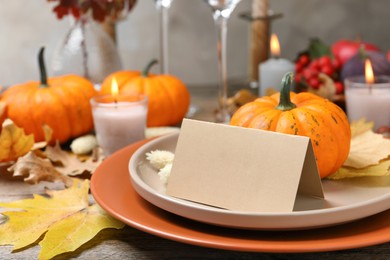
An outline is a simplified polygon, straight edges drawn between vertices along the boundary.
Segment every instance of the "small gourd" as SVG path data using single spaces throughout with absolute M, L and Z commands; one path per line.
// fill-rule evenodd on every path
M 290 87 L 293 81 L 293 73 L 287 73 L 282 80 L 281 92 L 270 96 L 262 97 L 244 105 L 233 114 L 230 124 L 232 125 L 278 132 L 288 134 L 305 136 L 310 137 L 316 158 L 317 164 L 321 178 L 323 178 L 337 171 L 348 157 L 351 137 L 350 126 L 346 115 L 342 109 L 330 101 L 321 97 L 307 92 L 299 93 L 290 92 Z
M 42 126 L 47 124 L 53 131 L 52 142 L 57 140 L 61 143 L 89 132 L 93 129 L 93 122 L 90 101 L 91 97 L 97 94 L 92 83 L 88 80 L 80 76 L 74 75 L 69 75 L 47 78 L 46 71 L 43 58 L 44 48 L 41 48 L 38 56 L 41 80 L 39 81 L 30 81 L 22 84 L 14 85 L 5 90 L 1 97 L 1 101 L 6 102 L 6 109 L 7 117 L 11 119 L 16 125 L 24 129 L 27 134 L 34 134 L 34 138 L 36 142 L 45 140 L 44 132 Z
M 100 94 L 110 94 L 112 81 L 114 77 L 118 84 L 119 94 L 145 94 L 148 98 L 148 107 L 147 126 L 149 127 L 164 126 L 173 126 L 180 123 L 186 114 L 190 103 L 190 94 L 183 82 L 175 76 L 169 75 L 155 75 L 149 72 L 152 66 L 157 63 L 157 60 L 152 60 L 142 72 L 138 71 L 121 71 L 113 73 L 104 80 L 101 87 Z

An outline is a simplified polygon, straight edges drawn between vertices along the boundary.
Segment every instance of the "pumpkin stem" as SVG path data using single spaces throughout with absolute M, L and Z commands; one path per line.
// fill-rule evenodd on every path
M 43 86 L 47 86 L 47 75 L 44 60 L 44 47 L 41 47 L 39 52 L 38 59 L 39 66 L 40 72 L 40 77 L 41 85 Z
M 279 103 L 276 107 L 276 109 L 284 111 L 287 111 L 292 109 L 296 107 L 296 105 L 295 104 L 291 102 L 290 95 L 290 87 L 293 83 L 294 75 L 292 72 L 288 72 L 283 76 L 281 84 L 280 99 Z
M 152 61 L 148 63 L 144 70 L 142 71 L 141 75 L 144 77 L 148 77 L 150 69 L 151 69 L 151 67 L 158 63 L 158 60 L 157 59 L 153 59 Z

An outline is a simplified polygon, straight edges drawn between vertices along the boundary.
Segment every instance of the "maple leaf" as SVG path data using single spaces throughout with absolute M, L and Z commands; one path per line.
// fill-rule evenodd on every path
M 374 125 L 374 122 L 372 121 L 366 121 L 366 119 L 364 118 L 362 118 L 359 120 L 351 122 L 350 126 L 351 130 L 351 137 L 353 138 L 361 134 L 373 129 Z
M 47 125 L 46 124 L 42 125 L 42 126 L 44 134 L 44 140 L 46 141 L 37 142 L 33 144 L 32 150 L 42 149 L 46 147 L 52 138 L 53 133 L 53 129 Z
M 356 168 L 363 168 L 372 165 L 378 164 L 382 159 L 386 159 L 390 154 L 390 139 L 384 138 L 381 134 L 377 134 L 369 130 L 352 138 L 351 142 L 351 146 L 349 156 L 342 166 L 348 166 Z
M 102 150 L 97 149 L 96 153 L 100 153 L 100 154 L 80 159 L 75 155 L 61 149 L 60 145 L 57 143 L 55 147 L 47 146 L 45 152 L 39 150 L 29 151 L 26 155 L 19 157 L 17 161 L 7 170 L 13 172 L 13 176 L 20 176 L 24 177 L 24 181 L 31 184 L 36 184 L 42 181 L 46 181 L 53 182 L 60 181 L 64 183 L 66 187 L 70 187 L 72 183 L 73 178 L 69 177 L 70 176 L 80 175 L 94 172 L 97 167 L 102 161 L 104 159 Z
M 346 178 L 363 177 L 367 176 L 374 177 L 386 176 L 390 175 L 390 159 L 383 161 L 376 165 L 369 166 L 364 168 L 358 169 L 351 167 L 342 167 L 334 174 L 330 176 L 328 176 L 328 180 L 329 179 L 337 180 Z
M 360 120 L 351 123 L 351 129 L 352 135 L 350 151 L 347 159 L 339 170 L 327 178 L 332 179 L 338 179 L 358 177 L 369 176 L 385 176 L 390 175 L 390 140 L 385 138 L 383 135 L 372 132 L 373 122 L 366 122 L 364 118 Z
M 25 134 L 24 129 L 18 127 L 10 120 L 6 120 L 3 125 L 0 135 L 0 162 L 7 162 L 16 160 L 19 157 L 27 153 L 33 147 L 34 143 L 34 137 L 32 134 L 28 135 Z
M 93 173 L 98 165 L 103 161 L 104 157 L 101 150 L 97 150 L 99 154 L 95 156 L 90 157 L 86 160 L 83 161 L 79 160 L 77 156 L 61 149 L 60 145 L 57 143 L 54 147 L 50 146 L 46 147 L 44 154 L 52 161 L 60 164 L 56 169 L 63 174 L 71 176 L 80 175 L 87 171 Z
M 114 228 L 119 229 L 124 227 L 124 224 L 108 215 L 96 204 L 90 205 L 88 203 L 89 180 L 82 181 L 75 179 L 72 186 L 67 189 L 55 191 L 46 191 L 48 196 L 34 195 L 33 199 L 26 199 L 8 203 L 0 203 L 0 207 L 16 209 L 20 211 L 9 211 L 1 213 L 8 218 L 6 222 L 0 225 L 0 245 L 13 245 L 13 250 L 21 249 L 36 242 L 45 233 L 44 237 L 40 242 L 41 249 L 39 259 L 47 259 L 63 253 L 73 251 L 92 238 L 100 231 L 107 228 Z
M 36 184 L 42 181 L 50 181 L 48 182 L 62 181 L 65 185 L 67 187 L 71 186 L 73 179 L 57 171 L 49 159 L 41 158 L 34 153 L 35 152 L 30 151 L 24 156 L 18 158 L 17 162 L 7 169 L 9 171 L 13 171 L 13 176 L 20 176 L 24 177 L 24 181 L 30 184 Z

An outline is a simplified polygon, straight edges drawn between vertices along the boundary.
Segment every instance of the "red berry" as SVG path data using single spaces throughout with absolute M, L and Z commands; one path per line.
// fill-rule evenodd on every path
M 297 82 L 301 82 L 302 80 L 302 74 L 298 73 L 295 75 L 295 81 Z
M 338 81 L 334 83 L 335 85 L 336 90 L 336 94 L 342 94 L 344 90 L 344 87 L 342 83 Z
M 295 69 L 296 73 L 300 73 L 302 71 L 303 67 L 304 66 L 300 63 L 296 63 L 295 65 Z
M 303 65 L 303 66 L 307 65 L 310 61 L 309 56 L 307 55 L 301 55 L 299 59 L 299 63 Z
M 319 62 L 320 66 L 331 66 L 332 64 L 332 62 L 329 56 L 321 56 L 323 57 L 319 58 Z
M 326 65 L 321 68 L 321 72 L 325 73 L 326 75 L 331 76 L 333 75 L 334 71 L 333 67 L 330 65 Z
M 318 59 L 317 60 L 313 60 L 310 64 L 309 67 L 316 70 L 320 70 L 321 66 Z
M 341 62 L 337 59 L 333 59 L 332 61 L 332 65 L 335 70 L 337 70 L 341 69 Z
M 318 78 L 311 78 L 308 82 L 309 86 L 315 89 L 318 89 L 320 85 L 321 82 L 320 81 Z
M 318 71 L 309 67 L 310 68 L 306 68 L 303 72 L 303 76 L 307 81 L 311 79 L 312 78 L 317 78 L 318 76 Z

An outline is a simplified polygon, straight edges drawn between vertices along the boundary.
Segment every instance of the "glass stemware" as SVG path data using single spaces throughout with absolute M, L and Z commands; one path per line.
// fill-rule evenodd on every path
M 160 52 L 160 73 L 163 74 L 167 74 L 168 72 L 168 10 L 170 7 L 173 0 L 155 0 L 156 9 L 158 10 L 159 14 L 159 24 Z
M 228 90 L 227 77 L 227 58 L 226 54 L 227 32 L 227 21 L 236 6 L 241 0 L 204 0 L 211 8 L 213 12 L 213 17 L 214 21 L 217 31 L 217 44 L 218 66 L 218 71 L 219 75 L 218 79 L 219 83 L 219 108 L 218 112 L 216 116 L 216 122 L 221 123 L 230 123 L 230 114 L 227 107 Z

